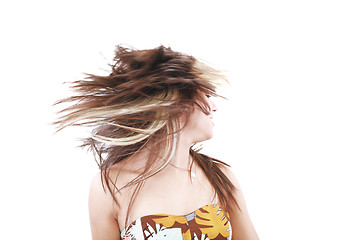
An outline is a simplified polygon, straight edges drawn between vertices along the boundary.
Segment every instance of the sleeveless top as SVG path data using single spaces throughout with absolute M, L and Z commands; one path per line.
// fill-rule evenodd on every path
M 183 216 L 163 214 L 149 215 L 144 216 L 136 220 L 125 228 L 121 233 L 121 240 L 145 240 L 156 239 L 179 240 L 190 240 L 194 239 L 199 240 L 209 240 L 214 239 L 223 240 L 231 240 L 232 231 L 229 219 L 229 214 L 222 210 L 218 204 L 210 204 L 202 207 L 193 212 Z

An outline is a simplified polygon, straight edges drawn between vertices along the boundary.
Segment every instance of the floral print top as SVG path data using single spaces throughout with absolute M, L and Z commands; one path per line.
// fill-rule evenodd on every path
M 210 204 L 202 207 L 193 212 L 183 216 L 160 214 L 143 216 L 126 227 L 121 233 L 121 240 L 147 240 L 154 239 L 158 240 L 162 239 L 173 240 L 207 240 L 216 239 L 221 240 L 223 239 L 230 240 L 232 235 L 232 231 L 229 219 L 229 214 L 223 211 L 218 204 Z

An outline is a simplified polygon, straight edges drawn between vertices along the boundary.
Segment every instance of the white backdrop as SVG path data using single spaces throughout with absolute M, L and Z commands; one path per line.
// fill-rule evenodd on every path
M 254 225 L 261 239 L 277 240 L 360 239 L 360 177 L 359 170 L 360 118 L 359 107 L 360 19 L 358 1 L 342 0 L 265 1 L 261 0 L 239 1 L 39 1 L 10 1 L 0 3 L 1 42 L 0 46 L 1 76 L 1 143 L 0 208 L 0 239 L 90 239 L 87 208 L 88 185 L 98 169 L 91 155 L 75 147 L 80 143 L 75 139 L 86 134 L 80 129 L 69 129 L 54 135 L 54 128 L 49 124 L 55 117 L 52 103 L 60 98 L 68 96 L 69 92 L 63 82 L 76 80 L 83 77 L 82 72 L 102 73 L 111 59 L 115 45 L 122 43 L 139 48 L 152 48 L 162 44 L 203 59 L 227 71 L 231 84 L 225 91 L 229 101 L 218 101 L 218 112 L 216 118 L 216 135 L 211 141 L 204 143 L 205 151 L 231 164 L 242 187 Z

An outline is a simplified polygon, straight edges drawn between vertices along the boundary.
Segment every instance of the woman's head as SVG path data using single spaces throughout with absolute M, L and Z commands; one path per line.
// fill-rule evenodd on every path
M 154 49 L 144 50 L 137 50 L 117 46 L 111 73 L 106 76 L 100 76 L 88 74 L 85 80 L 76 81 L 72 87 L 79 94 L 57 102 L 69 102 L 74 104 L 60 112 L 63 114 L 56 123 L 59 129 L 69 126 L 82 125 L 94 127 L 92 135 L 84 141 L 84 146 L 89 146 L 98 156 L 99 165 L 101 170 L 106 172 L 112 165 L 142 150 L 147 143 L 151 141 L 153 156 L 148 161 L 147 168 L 139 179 L 134 179 L 133 183 L 143 180 L 161 170 L 165 166 L 155 164 L 155 159 L 159 157 L 163 158 L 168 162 L 173 154 L 177 144 L 178 133 L 182 130 L 203 131 L 195 142 L 206 140 L 212 136 L 212 132 L 208 127 L 212 128 L 211 119 L 215 108 L 207 96 L 217 96 L 216 86 L 226 79 L 218 71 L 202 63 L 193 57 L 162 46 Z
M 179 140 L 179 135 L 188 137 L 190 144 L 206 140 L 212 137 L 212 119 L 216 106 L 208 97 L 217 95 L 216 86 L 227 80 L 219 72 L 191 56 L 177 52 L 162 46 L 154 49 L 144 50 L 136 50 L 118 46 L 115 52 L 114 62 L 111 66 L 111 73 L 105 76 L 87 74 L 86 79 L 74 82 L 72 86 L 77 95 L 60 100 L 56 103 L 70 103 L 71 105 L 60 112 L 60 116 L 55 123 L 59 130 L 69 126 L 88 126 L 93 128 L 92 136 L 85 139 L 82 146 L 88 147 L 95 153 L 102 175 L 102 179 L 116 202 L 115 194 L 119 190 L 116 185 L 116 179 L 110 178 L 109 171 L 113 165 L 123 160 L 128 159 L 145 149 L 151 152 L 144 167 L 139 175 L 123 187 L 135 185 L 135 190 L 128 208 L 145 180 L 163 169 L 173 157 Z M 190 148 L 190 153 L 194 159 L 204 171 L 219 197 L 220 202 L 227 208 L 230 203 L 236 201 L 232 193 L 234 187 L 219 168 L 218 164 L 225 164 L 220 161 L 197 152 Z M 161 158 L 165 161 L 156 161 Z

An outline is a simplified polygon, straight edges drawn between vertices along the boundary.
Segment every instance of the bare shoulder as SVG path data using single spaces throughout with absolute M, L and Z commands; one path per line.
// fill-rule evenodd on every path
M 116 210 L 112 197 L 109 191 L 105 188 L 103 186 L 100 172 L 94 176 L 90 186 L 89 197 L 89 211 L 90 223 L 92 235 L 93 240 L 112 239 L 120 239 L 120 231 L 118 226 Z
M 246 206 L 244 196 L 240 185 L 236 176 L 232 170 L 231 167 L 221 164 L 220 168 L 221 170 L 224 174 L 230 181 L 234 186 L 235 187 L 235 191 L 233 193 L 239 205 L 239 207 L 246 210 Z
M 114 213 L 113 200 L 111 195 L 108 189 L 105 187 L 103 185 L 101 174 L 99 171 L 93 178 L 90 185 L 89 198 L 89 209 L 91 214 L 91 210 L 100 210 L 108 214 L 112 214 Z
M 232 170 L 231 167 L 227 166 L 223 164 L 221 164 L 220 167 L 220 169 L 231 182 L 235 187 L 236 189 L 241 191 L 240 185 L 238 181 L 236 176 Z
M 235 187 L 234 196 L 240 208 L 240 210 L 237 209 L 232 212 L 229 212 L 230 216 L 230 219 L 233 231 L 233 239 L 256 240 L 260 239 L 259 238 L 256 232 L 249 215 L 245 201 L 245 198 L 239 183 L 235 175 L 229 166 L 222 165 L 220 168 L 222 171 L 232 183 Z
M 128 182 L 132 175 L 126 170 L 120 171 L 121 167 L 119 165 L 115 165 L 108 169 L 107 175 L 109 187 L 106 184 L 105 178 L 103 174 L 99 172 L 93 178 L 90 185 L 89 199 L 89 203 L 94 204 L 90 206 L 101 207 L 103 211 L 104 211 L 110 214 L 116 219 L 118 215 L 119 205 L 121 201 L 115 193 L 116 200 L 117 198 L 117 203 L 115 203 L 114 199 L 109 189 L 109 188 L 114 189 L 120 189 Z
M 101 202 L 103 203 L 107 203 L 111 202 L 112 198 L 110 193 L 106 187 L 104 187 L 102 180 L 101 174 L 99 171 L 93 178 L 90 185 L 89 198 L 94 204 Z

